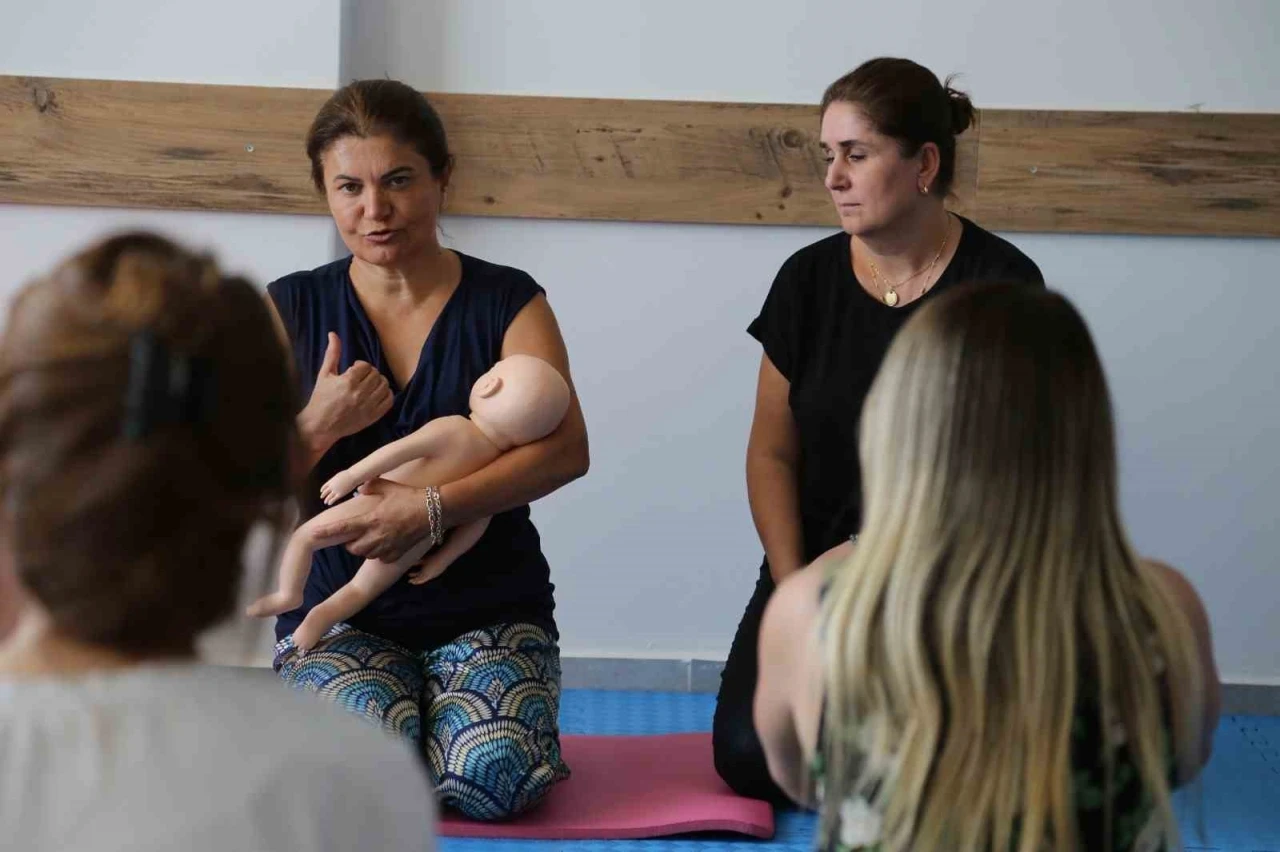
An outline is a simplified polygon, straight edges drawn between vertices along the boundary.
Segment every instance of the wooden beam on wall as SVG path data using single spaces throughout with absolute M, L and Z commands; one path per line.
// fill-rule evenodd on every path
M 35 204 L 298 213 L 324 213 L 324 204 L 310 184 L 308 163 L 302 145 L 307 126 L 329 93 L 315 90 L 85 80 L 0 77 L 0 201 Z
M 974 214 L 986 227 L 1018 231 L 1207 235 L 1280 236 L 1280 114 L 1238 114 L 984 110 L 977 174 L 978 200 Z
M 817 146 L 818 115 L 813 106 L 439 94 L 430 96 L 445 120 L 458 161 L 448 209 L 455 214 L 544 218 L 835 226 L 836 220 L 822 183 L 823 165 Z M 0 77 L 0 202 L 323 214 L 324 206 L 311 184 L 302 137 L 328 92 L 316 90 Z M 961 137 L 954 207 L 993 229 L 1021 231 L 1280 236 L 1280 115 L 989 110 L 980 113 L 980 124 Z

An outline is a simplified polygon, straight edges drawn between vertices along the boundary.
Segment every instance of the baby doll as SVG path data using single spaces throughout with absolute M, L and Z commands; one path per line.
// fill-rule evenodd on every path
M 329 506 L 376 477 L 416 487 L 436 486 L 460 479 L 483 468 L 511 448 L 539 440 L 555 430 L 566 414 L 571 396 L 566 381 L 552 365 L 531 355 L 511 355 L 496 363 L 471 389 L 469 418 L 457 415 L 434 418 L 416 431 L 373 452 L 351 467 L 338 473 L 321 487 L 321 496 Z M 306 652 L 334 625 L 354 615 L 420 561 L 436 542 L 430 537 L 416 544 L 395 563 L 366 560 L 349 582 L 311 610 L 292 636 L 295 646 Z M 264 617 L 284 613 L 301 605 L 313 550 L 347 542 L 346 538 L 318 538 L 314 531 L 319 525 L 363 512 L 359 497 L 323 512 L 299 527 L 291 537 L 283 555 L 278 590 L 257 600 L 246 610 L 250 616 Z M 456 528 L 409 579 L 419 585 L 441 574 L 480 540 L 491 518 L 483 518 Z

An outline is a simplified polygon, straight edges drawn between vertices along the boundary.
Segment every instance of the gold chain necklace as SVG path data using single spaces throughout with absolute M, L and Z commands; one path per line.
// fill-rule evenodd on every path
M 882 298 L 885 304 L 893 308 L 900 302 L 896 289 L 923 274 L 929 272 L 936 264 L 944 250 L 949 238 L 951 217 L 948 213 L 947 223 L 942 241 L 937 252 L 929 264 L 898 282 L 897 284 L 889 285 L 885 283 L 874 261 L 868 259 L 870 270 L 878 288 L 882 290 Z

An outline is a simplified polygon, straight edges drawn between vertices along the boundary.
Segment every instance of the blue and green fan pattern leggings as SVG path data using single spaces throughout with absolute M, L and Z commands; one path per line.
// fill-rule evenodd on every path
M 570 775 L 560 753 L 558 721 L 560 667 L 558 646 L 545 630 L 532 625 L 515 623 L 473 631 L 428 652 L 414 653 L 397 644 L 340 623 L 309 652 L 300 656 L 288 636 L 276 646 L 274 669 L 290 686 L 310 691 L 416 744 L 430 769 L 441 803 L 477 820 L 495 821 L 521 814 L 541 800 L 554 784 Z

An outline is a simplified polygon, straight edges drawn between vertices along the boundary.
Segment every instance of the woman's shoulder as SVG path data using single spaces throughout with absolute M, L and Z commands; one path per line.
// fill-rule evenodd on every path
M 1208 643 L 1210 632 L 1210 623 L 1205 606 L 1197 590 L 1183 572 L 1163 562 L 1152 559 L 1143 559 L 1140 563 L 1141 567 L 1153 581 L 1159 584 L 1171 601 L 1183 611 L 1198 639 Z
M 838 231 L 795 250 L 784 262 L 779 272 L 779 278 L 788 275 L 802 279 L 810 277 L 829 268 L 846 262 L 849 255 L 849 237 L 844 231 Z
M 521 289 L 533 287 L 541 292 L 541 288 L 530 273 L 516 267 L 500 264 L 454 250 L 462 264 L 464 278 L 471 285 L 494 289 Z
M 771 285 L 763 313 L 781 311 L 804 312 L 806 305 L 816 300 L 822 302 L 825 295 L 841 285 L 841 272 L 849 263 L 849 236 L 842 231 L 838 231 L 793 251 L 780 266 Z
M 345 286 L 352 257 L 347 256 L 312 269 L 295 271 L 274 280 L 267 285 L 267 290 L 278 303 L 283 299 L 295 299 L 301 293 L 320 295 L 327 289 L 333 289 Z
M 311 696 L 288 690 L 271 672 L 196 665 L 162 665 L 82 676 L 0 684 L 0 752 L 17 754 L 7 745 L 38 740 L 63 744 L 25 762 L 19 757 L 3 769 L 41 779 L 24 792 L 25 810 L 47 812 L 52 803 L 43 799 L 49 790 L 78 801 L 93 802 L 103 818 L 92 829 L 112 836 L 134 819 L 148 818 L 157 798 L 173 802 L 174 807 L 153 820 L 151 836 L 158 841 L 185 841 L 226 813 L 241 813 L 245 817 L 216 848 L 237 848 L 237 843 L 274 826 L 282 828 L 280 850 L 354 849 L 354 837 L 334 843 L 290 836 L 291 831 L 322 823 L 339 838 L 343 820 L 375 821 L 378 837 L 394 834 L 399 842 L 431 836 L 430 783 L 409 746 Z M 24 832 L 38 838 L 57 829 L 58 819 L 27 823 Z M 102 766 L 103 771 L 87 778 L 81 770 L 88 759 Z M 140 849 L 179 847 L 165 843 Z M 149 770 L 137 777 L 136 766 Z
M 1161 586 L 1166 593 L 1181 606 L 1189 610 L 1197 610 L 1203 613 L 1203 604 L 1194 586 L 1182 571 L 1160 560 L 1149 558 L 1143 558 L 1139 560 L 1140 569 Z
M 483 317 L 482 326 L 487 328 L 496 351 L 501 348 L 502 338 L 518 314 L 539 296 L 545 295 L 544 289 L 527 271 L 456 252 L 462 263 L 462 280 L 456 298 L 464 304 L 466 310 L 453 315 L 459 318 L 467 315 L 474 324 L 477 317 Z M 472 334 L 478 330 L 473 324 Z
M 0 713 L 9 723 L 26 717 L 28 724 L 74 727 L 82 720 L 88 725 L 95 718 L 113 720 L 154 732 L 156 741 L 181 738 L 188 732 L 201 731 L 200 741 L 214 760 L 222 745 L 233 743 L 252 754 L 281 756 L 304 751 L 317 758 L 324 752 L 323 743 L 342 741 L 346 759 L 366 753 L 378 758 L 393 756 L 402 749 L 371 727 L 350 724 L 350 717 L 327 704 L 286 688 L 271 670 L 196 664 L 159 664 L 73 676 L 52 676 L 0 682 Z
M 960 246 L 957 251 L 957 256 L 966 267 L 962 273 L 979 277 L 985 280 L 997 279 L 1005 281 L 1043 286 L 1045 282 L 1041 271 L 1035 262 L 1011 242 L 956 213 L 964 228 Z

